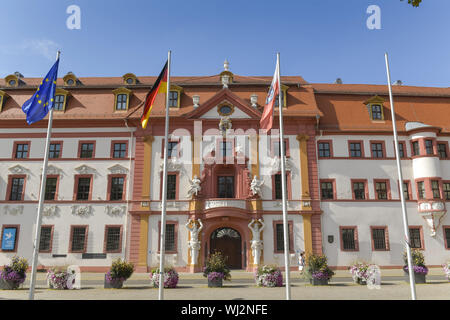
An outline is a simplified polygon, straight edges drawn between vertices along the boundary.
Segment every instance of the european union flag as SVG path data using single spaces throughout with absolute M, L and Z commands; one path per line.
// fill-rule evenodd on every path
M 26 116 L 27 123 L 30 124 L 42 120 L 47 114 L 54 104 L 56 84 L 59 63 L 59 59 L 58 59 L 48 73 L 39 86 L 35 94 L 28 100 L 23 104 L 22 109 Z

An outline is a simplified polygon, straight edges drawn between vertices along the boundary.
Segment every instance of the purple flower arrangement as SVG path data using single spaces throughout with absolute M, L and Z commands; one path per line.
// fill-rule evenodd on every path
M 53 289 L 65 290 L 66 289 L 73 289 L 73 284 L 75 283 L 75 279 L 70 272 L 50 269 L 47 273 L 47 277 L 49 285 Z
M 311 274 L 314 279 L 323 280 L 328 280 L 332 277 L 331 276 L 328 272 L 329 271 L 315 271 L 317 272 L 312 272 L 312 274 Z
M 443 267 L 443 268 L 445 275 L 450 282 L 450 262 L 447 263 L 442 265 Z
M 223 280 L 225 278 L 225 274 L 222 272 L 211 272 L 207 274 L 208 281 L 217 281 L 221 279 Z
M 127 279 L 123 277 L 116 278 L 112 276 L 111 271 L 108 271 L 105 278 L 108 283 L 112 283 L 123 282 Z
M 428 268 L 425 266 L 420 266 L 414 265 L 413 268 L 415 274 L 420 274 L 427 275 L 428 273 Z M 408 267 L 409 266 L 404 266 L 403 269 L 407 274 L 409 269 Z
M 13 284 L 14 287 L 16 288 L 24 282 L 26 277 L 26 272 L 28 268 L 28 263 L 26 259 L 18 257 L 19 256 L 14 256 L 11 260 L 11 265 L 5 265 L 3 270 L 0 273 L 0 278 L 3 280 Z
M 283 286 L 283 277 L 280 269 L 276 266 L 271 266 L 265 265 L 257 270 L 256 275 L 255 273 L 255 278 L 257 286 L 268 287 L 279 287 Z
M 351 267 L 350 266 L 350 270 L 349 270 L 352 275 L 354 282 L 363 284 L 366 283 L 370 276 L 369 267 L 374 266 L 363 262 L 359 263 L 357 263 Z
M 175 269 L 171 268 L 166 268 L 164 274 L 164 288 L 176 288 L 179 278 L 179 276 Z M 150 280 L 153 287 L 159 287 L 159 283 L 160 279 L 159 269 L 155 269 L 151 271 L 150 276 Z
M 6 281 L 14 282 L 17 286 L 21 284 L 25 281 L 26 275 L 24 272 L 18 272 L 13 270 L 12 267 L 8 266 L 4 266 L 4 268 L 1 272 L 0 274 L 0 278 Z

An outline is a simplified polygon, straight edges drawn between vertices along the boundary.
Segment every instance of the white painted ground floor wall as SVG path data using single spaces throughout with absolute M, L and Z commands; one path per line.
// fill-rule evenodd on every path
M 110 266 L 112 261 L 118 257 L 124 258 L 125 254 L 125 241 L 126 203 L 114 204 L 83 204 L 75 203 L 70 204 L 46 205 L 44 208 L 55 207 L 54 212 L 49 216 L 43 216 L 42 225 L 53 225 L 52 253 L 39 253 L 39 265 L 50 266 L 64 266 L 68 265 L 91 266 Z M 19 204 L 9 205 L 10 208 L 14 207 L 23 206 L 23 212 L 12 215 L 11 213 L 5 214 L 5 206 L 3 203 L 0 207 L 0 227 L 3 225 L 20 225 L 19 233 L 17 241 L 17 252 L 0 252 L 0 265 L 8 264 L 14 255 L 25 257 L 31 264 L 33 252 L 33 242 L 35 230 L 37 208 L 37 204 Z M 70 233 L 71 225 L 88 225 L 88 232 L 86 253 L 104 253 L 105 225 L 122 225 L 122 253 L 106 253 L 106 259 L 82 259 L 82 253 L 69 253 Z M 89 214 L 82 216 L 75 213 L 78 208 L 87 206 Z M 67 255 L 66 257 L 56 258 L 51 256 L 55 254 L 60 255 Z M 73 205 L 78 206 L 72 209 Z
M 401 206 L 399 201 L 385 202 L 367 202 L 341 201 L 337 202 L 329 201 L 320 203 L 323 211 L 322 218 L 323 250 L 330 266 L 348 266 L 358 259 L 374 263 L 380 266 L 403 266 L 404 238 L 404 233 Z M 430 230 L 425 221 L 417 212 L 417 203 L 413 202 L 407 202 L 408 224 L 412 226 L 423 226 L 424 253 L 426 265 L 440 265 L 450 259 L 450 250 L 446 249 L 442 225 L 450 225 L 450 217 L 448 212 L 443 218 L 434 238 L 430 236 Z M 339 226 L 357 226 L 359 246 L 359 251 L 341 251 Z M 389 238 L 390 251 L 372 251 L 371 226 L 387 226 Z M 328 242 L 328 235 L 334 235 L 334 243 Z

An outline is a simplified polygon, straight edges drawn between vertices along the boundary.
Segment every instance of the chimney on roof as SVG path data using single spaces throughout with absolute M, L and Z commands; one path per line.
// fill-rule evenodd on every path
M 394 84 L 394 85 L 401 86 L 402 85 L 402 81 L 401 80 L 397 80 Z
M 16 71 L 15 73 L 14 71 L 14 75 L 18 77 L 16 78 L 20 78 L 18 79 L 23 78 L 25 77 L 20 73 L 21 72 Z
M 341 78 L 337 78 L 335 81 L 335 84 L 342 84 L 343 82 Z

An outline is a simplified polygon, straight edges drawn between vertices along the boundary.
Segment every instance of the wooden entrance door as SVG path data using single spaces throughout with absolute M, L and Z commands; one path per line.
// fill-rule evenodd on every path
M 227 264 L 230 269 L 242 269 L 242 243 L 240 234 L 235 230 L 231 228 L 219 228 L 212 233 L 210 241 L 210 253 L 214 253 L 216 251 L 220 251 L 224 257 L 227 257 Z

